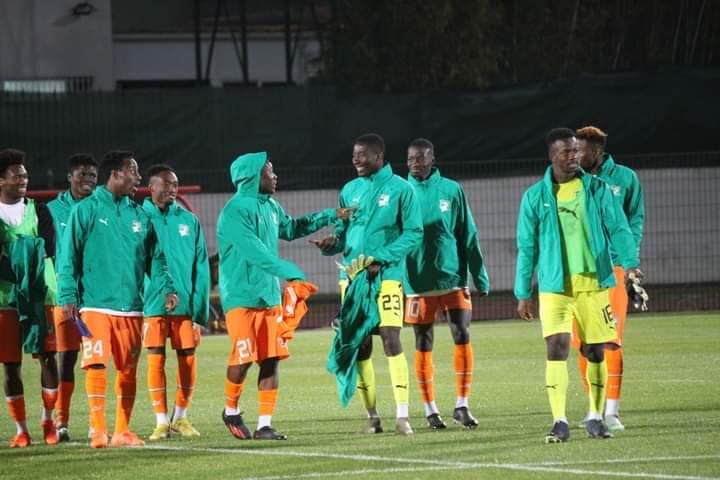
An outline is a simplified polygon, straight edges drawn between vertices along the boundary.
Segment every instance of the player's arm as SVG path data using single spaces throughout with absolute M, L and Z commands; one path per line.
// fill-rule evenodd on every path
M 614 197 L 608 185 L 603 183 L 598 189 L 599 199 L 599 203 L 601 210 L 601 220 L 620 259 L 621 264 L 625 270 L 639 268 L 639 260 L 636 245 L 621 205 Z
M 366 252 L 366 255 L 372 255 L 376 262 L 383 264 L 396 263 L 402 260 L 423 241 L 423 226 L 422 215 L 419 203 L 412 188 L 407 188 L 402 193 L 399 200 L 399 220 L 402 230 L 401 235 L 388 245 L 380 248 L 373 252 Z
M 59 305 L 62 305 L 66 319 L 73 320 L 77 313 L 77 304 L 79 303 L 78 286 L 80 275 L 82 271 L 84 245 L 86 241 L 89 222 L 88 220 L 92 215 L 80 208 L 73 208 L 67 221 L 67 226 L 61 239 L 60 255 L 56 259 L 56 264 L 58 291 L 57 297 Z
M 156 282 L 158 290 L 164 295 L 166 302 L 166 311 L 172 311 L 177 305 L 178 301 L 175 288 L 169 270 L 166 257 L 153 226 L 152 222 L 148 222 L 148 234 L 146 238 L 146 250 L 147 254 L 146 263 L 146 273 L 151 282 Z
M 279 237 L 284 240 L 291 241 L 312 234 L 334 222 L 336 218 L 336 209 L 327 209 L 297 217 L 288 216 L 280 204 L 276 203 L 279 220 Z
M 643 190 L 636 173 L 631 170 L 631 176 L 632 180 L 628 190 L 628 194 L 623 208 L 626 215 L 630 229 L 636 244 L 637 254 L 639 257 L 640 246 L 643 236 L 643 232 L 645 216 L 644 197 Z
M 210 273 L 209 262 L 204 234 L 201 225 L 196 218 L 195 257 L 193 267 L 193 273 L 192 292 L 190 302 L 193 322 L 207 327 L 209 315 L 210 279 Z
M 539 255 L 539 219 L 530 199 L 529 191 L 525 191 L 520 205 L 517 228 L 516 238 L 517 244 L 517 253 L 516 272 L 514 290 L 514 294 L 519 301 L 529 301 L 532 295 L 532 278 Z
M 319 240 L 311 240 L 311 242 L 321 250 L 322 255 L 331 256 L 342 253 L 345 247 L 346 232 L 350 221 L 349 217 L 343 219 L 341 214 L 336 216 L 340 217 L 334 221 L 334 233 Z M 349 209 L 342 192 L 341 192 L 336 212 L 343 210 L 348 211 Z
M 464 250 L 468 263 L 469 270 L 476 288 L 482 294 L 487 295 L 490 290 L 490 284 L 488 274 L 484 262 L 484 258 L 481 249 L 478 230 L 474 221 L 473 215 L 469 204 L 461 187 L 458 193 L 457 201 L 458 205 L 457 212 L 456 230 L 455 234 L 459 244 Z
M 36 212 L 38 220 L 38 236 L 44 239 L 46 257 L 54 258 L 56 250 L 56 232 L 55 227 L 51 213 L 46 204 L 42 203 L 35 203 Z

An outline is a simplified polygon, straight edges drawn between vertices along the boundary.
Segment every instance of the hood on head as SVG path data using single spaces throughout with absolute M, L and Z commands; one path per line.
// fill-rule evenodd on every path
M 267 161 L 267 152 L 258 152 L 256 153 L 250 153 L 239 156 L 231 165 L 230 169 L 231 179 L 238 192 L 246 194 L 257 195 L 259 192 L 261 173 L 264 166 Z

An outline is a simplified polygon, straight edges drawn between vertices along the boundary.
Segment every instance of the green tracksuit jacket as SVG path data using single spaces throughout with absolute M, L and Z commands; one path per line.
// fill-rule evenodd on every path
M 58 262 L 58 305 L 75 304 L 84 308 L 100 308 L 123 312 L 142 312 L 144 280 L 146 274 L 158 281 L 163 295 L 175 292 L 165 258 L 158 243 L 156 234 L 150 219 L 142 207 L 127 197 L 116 198 L 105 186 L 100 186 L 87 198 L 72 209 L 66 231 L 63 235 Z
M 612 156 L 606 153 L 603 162 L 597 172 L 597 176 L 608 183 L 614 197 L 620 201 L 636 244 L 636 255 L 639 255 L 643 232 L 645 215 L 643 191 L 636 173 L 630 168 L 616 164 Z M 614 265 L 620 265 L 620 257 L 612 250 Z
M 56 195 L 58 196 L 52 201 L 48 202 L 47 206 L 51 213 L 56 234 L 57 243 L 56 244 L 56 255 L 61 246 L 61 239 L 66 228 L 70 213 L 73 207 L 84 199 L 76 200 L 69 190 Z
M 564 293 L 564 273 L 561 248 L 562 242 L 557 211 L 557 204 L 553 188 L 552 166 L 548 168 L 543 179 L 530 187 L 523 195 L 520 207 L 517 229 L 517 245 L 518 249 L 514 292 L 517 299 L 530 299 L 532 292 L 532 277 L 536 266 L 538 271 L 539 292 Z M 582 180 L 586 203 L 585 207 L 591 240 L 591 250 L 595 260 L 598 280 L 602 288 L 608 288 L 615 285 L 613 266 L 609 249 L 611 240 L 620 253 L 621 264 L 625 269 L 639 267 L 639 260 L 634 247 L 635 243 L 619 203 L 614 198 L 610 188 L 604 181 L 581 170 L 579 175 Z
M 161 248 L 165 255 L 169 271 L 179 302 L 172 315 L 190 316 L 195 323 L 205 326 L 208 322 L 210 285 L 208 256 L 204 235 L 199 221 L 195 215 L 176 203 L 170 204 L 164 213 L 149 198 L 145 198 L 143 208 L 152 221 Z M 145 278 L 144 316 L 166 316 L 165 298 L 156 279 Z
M 238 190 L 225 205 L 218 218 L 217 233 L 219 256 L 219 287 L 222 307 L 225 312 L 238 307 L 251 308 L 266 308 L 282 305 L 280 280 L 305 279 L 303 271 L 293 263 L 279 257 L 278 239 L 291 240 L 311 234 L 333 222 L 335 218 L 335 209 L 329 209 L 296 218 L 288 216 L 278 202 L 269 195 L 259 192 L 261 172 L 267 160 L 266 152 L 241 155 L 231 164 L 231 179 Z
M 344 262 L 348 264 L 361 254 L 374 257 L 375 261 L 383 264 L 382 279 L 402 281 L 405 274 L 405 257 L 422 242 L 423 231 L 420 207 L 413 188 L 407 181 L 394 174 L 390 165 L 386 164 L 378 172 L 366 177 L 359 177 L 347 183 L 340 192 L 339 206 L 343 208 L 353 207 L 357 209 L 350 221 L 338 222 L 335 232 L 337 240 L 333 248 L 323 251 L 326 256 L 342 253 Z M 340 278 L 345 278 L 343 271 Z
M 421 182 L 410 175 L 407 180 L 414 188 L 422 211 L 424 235 L 423 241 L 406 257 L 407 273 L 404 284 L 405 294 L 419 294 L 440 290 L 448 290 L 468 287 L 468 269 L 478 291 L 488 293 L 490 288 L 488 275 L 484 263 L 476 226 L 462 187 L 455 181 L 442 177 L 438 169 L 433 168 L 431 175 Z

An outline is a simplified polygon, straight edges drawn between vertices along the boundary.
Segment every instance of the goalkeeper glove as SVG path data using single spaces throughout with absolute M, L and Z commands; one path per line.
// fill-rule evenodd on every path
M 645 311 L 649 310 L 647 304 L 649 297 L 646 291 L 641 285 L 643 277 L 640 271 L 638 276 L 634 273 L 629 273 L 626 285 L 626 289 L 629 300 L 635 310 Z
M 348 265 L 344 265 L 336 262 L 338 268 L 346 273 L 350 282 L 354 279 L 356 275 L 366 268 L 375 261 L 374 257 L 370 256 L 366 256 L 363 254 L 361 254 Z

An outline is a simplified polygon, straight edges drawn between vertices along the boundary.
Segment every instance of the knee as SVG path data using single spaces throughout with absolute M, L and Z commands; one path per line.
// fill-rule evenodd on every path
M 450 323 L 451 334 L 456 345 L 462 345 L 470 343 L 470 332 L 468 327 L 464 325 L 457 325 Z
M 416 350 L 421 351 L 432 351 L 434 342 L 434 336 L 432 326 L 429 327 L 416 325 L 414 328 L 415 338 L 415 342 Z
M 402 353 L 402 346 L 400 340 L 400 328 L 393 327 L 380 328 L 383 345 L 385 355 L 389 357 L 398 355 L 398 354 Z
M 186 357 L 191 356 L 195 354 L 195 348 L 191 348 L 187 349 L 181 349 L 176 351 L 177 356 L 182 356 Z
M 596 363 L 601 363 L 604 359 L 604 349 L 602 344 L 596 344 L 592 345 L 586 345 L 585 355 L 589 362 Z

